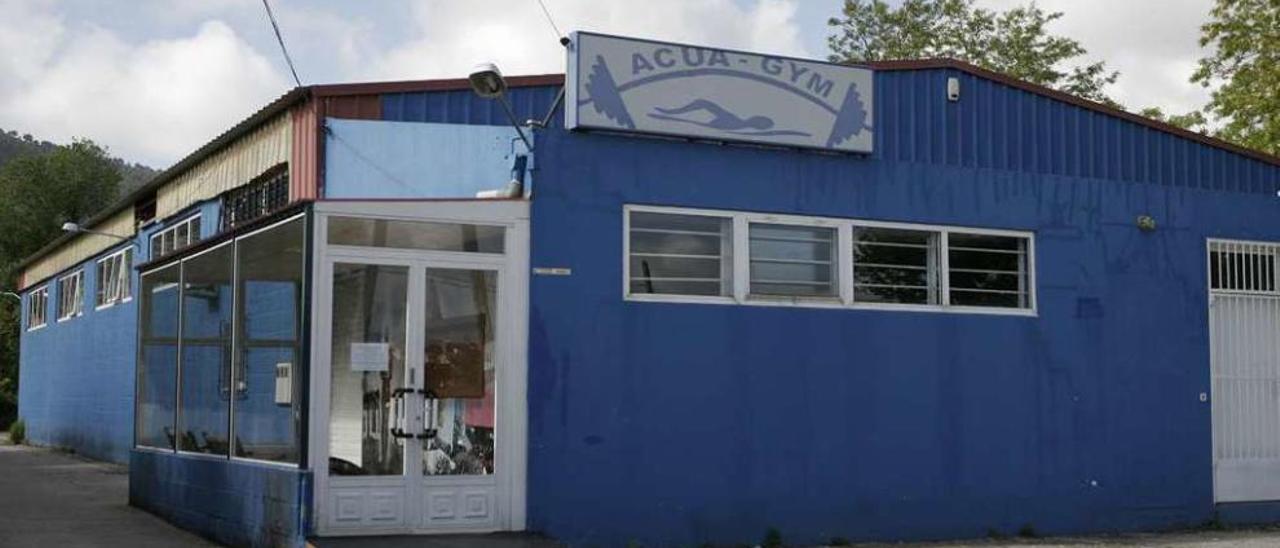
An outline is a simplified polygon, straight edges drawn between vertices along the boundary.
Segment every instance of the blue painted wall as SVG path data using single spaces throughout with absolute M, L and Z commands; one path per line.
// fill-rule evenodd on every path
M 133 439 L 135 364 L 137 352 L 137 305 L 138 275 L 134 272 L 132 281 L 135 299 L 100 310 L 94 309 L 97 281 L 96 260 L 124 248 L 121 244 L 30 288 L 35 289 L 49 283 L 47 326 L 28 332 L 24 315 L 20 338 L 19 417 L 26 421 L 28 438 L 32 444 L 69 448 L 92 458 L 122 463 L 127 462 Z M 84 292 L 83 315 L 61 322 L 56 321 L 57 278 L 77 270 L 84 269 Z M 217 229 L 218 210 L 216 202 L 206 202 L 174 216 L 170 220 L 183 220 L 196 209 L 202 213 L 202 231 L 205 237 L 212 235 Z M 158 222 L 143 230 L 136 239 L 135 264 L 144 263 L 149 252 L 149 236 L 166 225 Z M 23 295 L 25 305 L 29 296 L 28 292 Z
M 478 191 L 504 188 L 511 179 L 515 155 L 527 153 L 515 130 L 509 126 L 463 125 L 411 122 L 344 120 L 331 118 L 326 121 L 325 198 L 409 198 L 474 197 Z
M 813 543 L 833 538 L 914 539 L 1015 533 L 1025 525 L 1050 534 L 1198 525 L 1213 516 L 1210 406 L 1197 398 L 1209 388 L 1205 237 L 1280 240 L 1280 169 L 966 75 L 942 71 L 877 74 L 877 151 L 869 158 L 551 131 L 539 133 L 539 181 L 532 212 L 532 266 L 572 268 L 570 277 L 533 277 L 531 282 L 529 515 L 531 528 L 570 542 L 602 545 L 757 542 L 773 526 L 790 542 Z M 1035 232 L 1039 317 L 781 307 L 626 302 L 622 285 L 623 204 L 650 204 L 1026 230 Z M 945 102 L 947 75 L 961 76 L 965 95 L 958 104 Z M 1147 213 L 1160 225 L 1154 233 L 1139 232 L 1133 221 Z
M 205 457 L 168 454 L 144 450 L 130 451 L 130 504 L 148 510 L 182 527 L 224 544 L 234 546 L 305 547 L 305 533 L 308 529 L 312 483 L 309 471 L 266 465 L 230 461 Z

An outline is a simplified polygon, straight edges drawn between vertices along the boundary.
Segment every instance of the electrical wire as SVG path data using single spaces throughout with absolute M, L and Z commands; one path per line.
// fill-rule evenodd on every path
M 268 0 L 262 0 L 262 2 L 274 31 L 275 36 L 280 47 L 289 69 L 298 87 L 302 86 L 300 79 L 297 73 L 293 62 L 282 37 L 279 27 Z
M 545 16 L 546 19 L 552 28 L 556 35 L 557 40 L 563 40 L 564 36 L 559 29 L 544 2 L 544 0 L 536 0 Z

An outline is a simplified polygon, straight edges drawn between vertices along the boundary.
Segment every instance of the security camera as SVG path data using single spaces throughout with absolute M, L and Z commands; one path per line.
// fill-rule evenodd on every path
M 506 84 L 500 71 L 494 63 L 480 63 L 473 68 L 469 76 L 469 82 L 474 92 L 480 97 L 490 99 L 502 97 L 506 89 Z

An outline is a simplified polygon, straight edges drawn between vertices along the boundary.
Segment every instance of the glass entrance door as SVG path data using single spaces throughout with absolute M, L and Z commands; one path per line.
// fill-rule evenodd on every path
M 496 527 L 498 406 L 496 391 L 500 378 L 498 335 L 500 266 L 424 259 L 370 263 L 335 261 L 330 264 L 331 279 L 329 433 L 328 448 L 329 526 L 378 532 L 477 531 Z

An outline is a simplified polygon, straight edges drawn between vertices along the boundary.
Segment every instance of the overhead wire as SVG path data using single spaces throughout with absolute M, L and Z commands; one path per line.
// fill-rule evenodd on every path
M 277 40 L 289 69 L 297 86 L 301 87 L 302 85 L 290 55 L 284 41 L 278 24 L 268 0 L 262 0 L 265 9 Z

